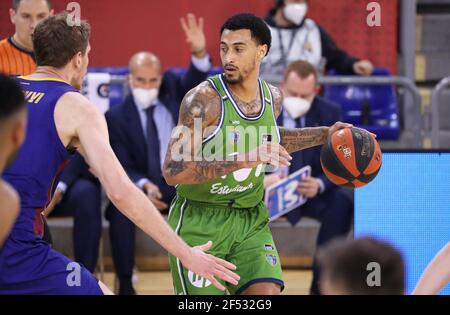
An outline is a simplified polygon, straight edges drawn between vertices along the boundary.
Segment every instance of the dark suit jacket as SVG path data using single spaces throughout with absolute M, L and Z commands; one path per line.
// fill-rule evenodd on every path
M 148 169 L 148 161 L 147 144 L 138 111 L 134 102 L 133 98 L 130 94 L 123 104 L 110 109 L 106 114 L 111 146 L 133 183 L 145 178 L 158 185 L 163 195 L 164 202 L 170 203 L 175 194 L 174 188 L 167 185 L 163 179 L 155 177 L 156 173 Z M 184 76 L 178 76 L 171 72 L 166 72 L 163 77 L 163 82 L 160 91 L 159 99 L 167 108 L 171 114 L 176 125 L 178 118 L 179 109 L 182 99 L 187 92 L 196 86 L 207 78 L 207 73 L 200 72 L 192 64 L 187 72 Z
M 329 101 L 319 96 L 316 96 L 309 111 L 305 117 L 305 127 L 331 126 L 338 121 L 341 120 L 341 110 L 339 105 Z M 336 186 L 330 182 L 323 172 L 320 162 L 320 154 L 322 146 L 319 146 L 301 151 L 304 166 L 305 165 L 310 165 L 312 169 L 312 176 L 321 179 L 323 182 L 325 187 L 325 191 Z M 282 113 L 278 119 L 278 125 L 283 126 L 284 124 L 283 114 Z M 295 153 L 293 157 L 295 158 Z

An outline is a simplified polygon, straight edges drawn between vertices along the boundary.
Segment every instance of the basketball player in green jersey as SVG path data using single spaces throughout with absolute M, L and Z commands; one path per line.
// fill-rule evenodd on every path
M 284 287 L 279 257 L 269 227 L 268 211 L 263 202 L 263 183 L 265 171 L 264 165 L 289 166 L 291 158 L 288 153 L 323 144 L 330 133 L 352 125 L 338 123 L 330 128 L 283 129 L 276 126 L 276 118 L 281 112 L 282 96 L 278 89 L 259 79 L 260 64 L 269 51 L 271 43 L 270 31 L 262 19 L 250 14 L 240 14 L 230 18 L 223 26 L 221 32 L 220 54 L 225 72 L 208 80 L 189 92 L 181 103 L 179 124 L 170 143 L 164 166 L 164 175 L 168 184 L 177 186 L 177 195 L 170 207 L 169 224 L 189 245 L 196 245 L 211 240 L 214 245 L 210 252 L 235 264 L 241 279 L 238 285 L 225 284 L 230 294 L 265 295 L 279 294 Z M 176 294 L 226 294 L 212 286 L 210 282 L 185 268 L 176 257 L 170 255 L 170 264 Z M 200 137 L 195 133 L 199 126 L 205 131 Z

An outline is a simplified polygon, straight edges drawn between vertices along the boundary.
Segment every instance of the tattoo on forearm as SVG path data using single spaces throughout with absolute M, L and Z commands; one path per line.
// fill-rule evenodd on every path
M 187 171 L 190 177 L 189 182 L 199 184 L 211 180 L 215 179 L 233 172 L 241 168 L 240 163 L 236 161 L 212 161 L 210 162 L 206 161 L 192 162 L 180 161 L 178 162 L 174 161 L 170 161 L 167 166 L 171 176 L 176 176 L 183 172 Z
M 319 127 L 317 128 L 310 128 L 296 129 L 280 128 L 281 140 L 281 145 L 290 153 L 296 152 L 304 149 L 316 146 L 321 145 L 325 142 L 329 132 L 329 128 L 325 127 Z M 277 88 L 270 85 L 273 97 L 273 104 L 275 112 L 276 118 L 281 114 L 282 110 L 283 97 L 281 91 Z
M 290 153 L 296 152 L 305 149 L 316 146 L 321 145 L 326 141 L 328 134 L 329 128 L 325 127 L 318 127 L 316 128 L 308 128 L 296 129 L 280 128 L 281 140 L 281 145 Z

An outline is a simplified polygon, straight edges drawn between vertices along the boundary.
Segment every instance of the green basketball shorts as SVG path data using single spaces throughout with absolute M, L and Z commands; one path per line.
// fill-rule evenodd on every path
M 169 224 L 184 241 L 191 246 L 203 245 L 211 239 L 213 246 L 207 253 L 226 260 L 237 266 L 236 272 L 240 277 L 239 284 L 235 286 L 220 280 L 227 289 L 229 294 L 240 294 L 253 284 L 270 282 L 278 284 L 282 290 L 284 286 L 280 261 L 269 226 L 268 211 L 263 201 L 253 208 L 240 209 L 190 201 L 178 195 L 171 204 L 169 216 Z M 183 266 L 177 257 L 169 255 L 171 271 L 176 295 L 222 295 L 227 293 L 217 289 L 206 279 L 194 274 Z

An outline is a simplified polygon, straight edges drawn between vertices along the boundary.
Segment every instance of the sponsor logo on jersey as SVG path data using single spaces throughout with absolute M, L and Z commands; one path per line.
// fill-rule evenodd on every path
M 262 136 L 262 144 L 267 144 L 272 142 L 272 135 L 270 134 L 265 134 L 263 135 Z
M 229 140 L 230 138 L 231 143 L 235 144 L 239 141 L 240 137 L 240 135 L 239 131 L 235 128 L 230 132 L 229 136 Z
M 210 192 L 211 194 L 222 195 L 226 195 L 237 192 L 240 193 L 244 192 L 253 188 L 255 184 L 251 183 L 247 186 L 244 186 L 238 185 L 234 187 L 230 187 L 227 185 L 222 186 L 222 183 L 216 183 L 211 186 Z
M 271 254 L 267 254 L 266 257 L 267 262 L 271 265 L 274 266 L 277 264 L 277 258 L 276 256 Z
M 275 250 L 273 245 L 271 244 L 264 244 L 264 249 L 268 251 L 273 251 Z

